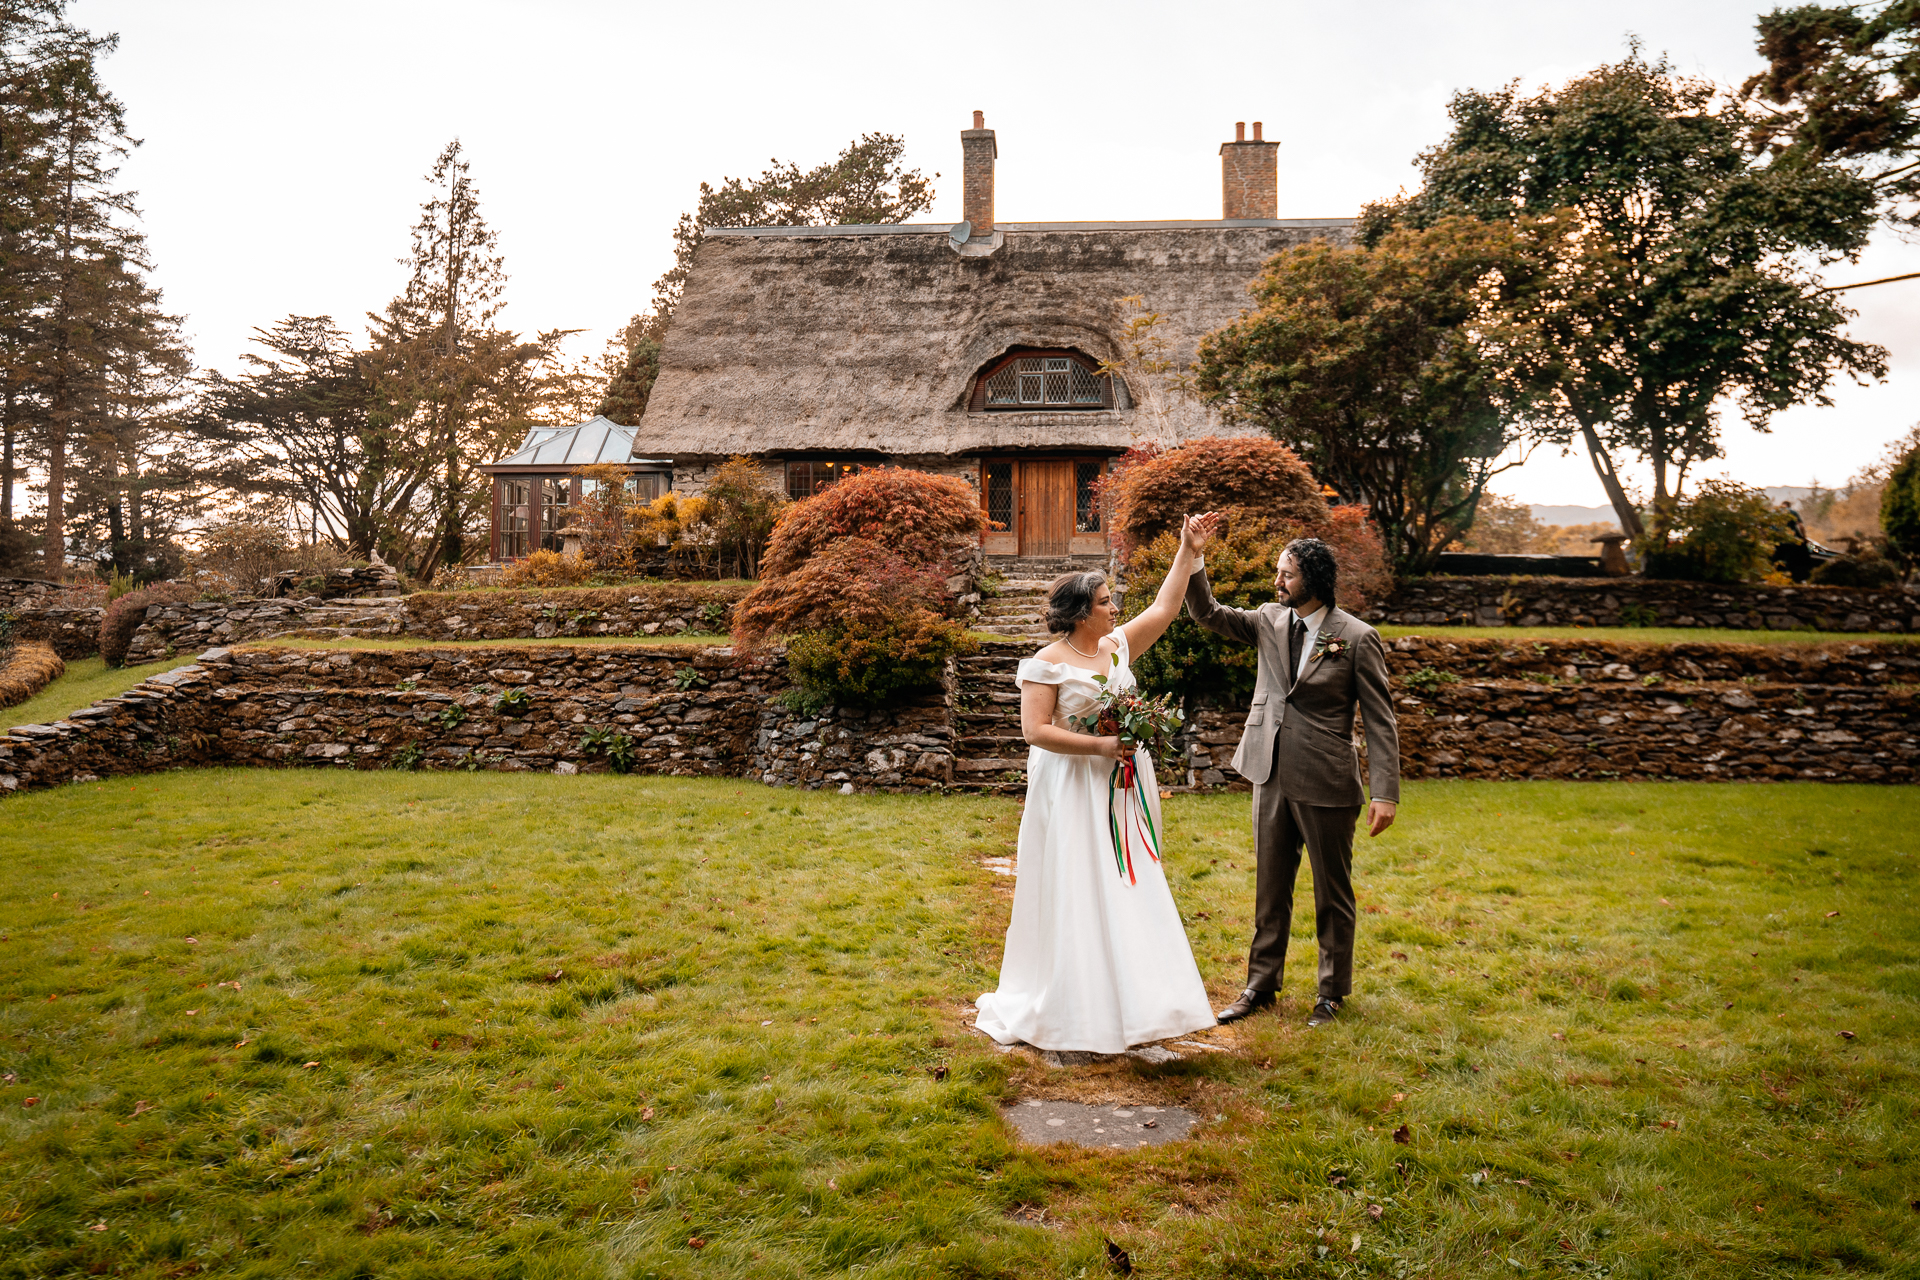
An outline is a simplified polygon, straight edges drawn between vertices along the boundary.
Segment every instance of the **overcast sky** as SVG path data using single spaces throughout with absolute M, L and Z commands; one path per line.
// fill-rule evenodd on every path
M 143 143 L 122 172 L 139 197 L 168 306 L 185 314 L 200 363 L 233 371 L 253 329 L 288 314 L 330 314 L 353 330 L 397 292 L 427 169 L 448 138 L 460 136 L 511 275 L 505 321 L 518 329 L 581 328 L 583 353 L 648 304 L 652 283 L 671 262 L 671 227 L 705 181 L 758 174 L 772 157 L 812 166 L 868 130 L 904 135 L 910 164 L 941 176 L 931 222 L 960 219 L 959 132 L 978 108 L 998 132 L 997 215 L 1008 222 L 1220 217 L 1219 146 L 1237 120 L 1262 120 L 1279 149 L 1280 216 L 1340 217 L 1414 182 L 1413 157 L 1445 134 L 1447 97 L 1460 88 L 1557 82 L 1623 54 L 1630 33 L 1689 73 L 1735 84 L 1754 69 L 1751 2 L 1620 0 L 1604 5 L 1511 0 L 1380 0 L 1361 6 L 1274 0 L 1262 5 L 1030 4 L 1001 8 L 825 2 L 708 5 L 496 0 L 74 0 L 74 20 L 123 39 L 104 71 Z M 1768 436 L 1731 422 L 1725 472 L 1755 485 L 1839 482 L 1920 417 L 1920 280 L 1851 293 L 1856 336 L 1891 348 L 1892 376 L 1872 388 L 1835 387 L 1835 407 L 1782 413 Z M 1537 457 L 1494 487 L 1531 503 L 1604 503 L 1585 457 Z M 1833 268 L 1833 283 L 1920 270 L 1920 248 L 1884 236 L 1858 264 Z

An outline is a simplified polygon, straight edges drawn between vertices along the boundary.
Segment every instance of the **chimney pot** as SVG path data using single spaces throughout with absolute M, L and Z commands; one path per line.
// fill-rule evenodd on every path
M 984 112 L 977 110 L 973 112 L 974 128 L 962 132 L 963 168 L 962 172 L 964 220 L 971 224 L 973 238 L 986 237 L 994 235 L 994 167 L 997 156 L 997 144 L 994 132 L 984 127 Z
M 1253 136 L 1253 140 L 1257 142 L 1262 140 L 1262 122 L 1256 121 L 1252 124 Z
M 1236 142 L 1244 142 L 1246 139 L 1246 126 L 1245 122 L 1236 122 Z

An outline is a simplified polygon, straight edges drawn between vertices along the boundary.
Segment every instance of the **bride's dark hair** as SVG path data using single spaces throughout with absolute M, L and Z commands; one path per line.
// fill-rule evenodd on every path
M 1070 635 L 1078 623 L 1091 615 L 1098 589 L 1108 581 L 1103 571 L 1094 570 L 1067 573 L 1055 579 L 1048 588 L 1045 622 L 1049 631 L 1058 635 Z

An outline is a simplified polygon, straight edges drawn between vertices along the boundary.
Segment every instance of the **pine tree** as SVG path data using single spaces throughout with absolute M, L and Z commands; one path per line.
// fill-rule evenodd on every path
M 396 429 L 396 452 L 428 464 L 412 511 L 393 513 L 415 575 L 429 580 L 440 566 L 459 564 L 475 548 L 468 535 L 485 513 L 489 491 L 472 467 L 503 453 L 539 410 L 544 388 L 542 376 L 555 361 L 562 330 L 540 334 L 531 342 L 497 326 L 507 277 L 495 232 L 486 223 L 458 138 L 441 152 L 427 178 L 436 190 L 413 229 L 407 287 L 372 322 L 369 364 L 375 390 L 368 424 L 377 430 Z

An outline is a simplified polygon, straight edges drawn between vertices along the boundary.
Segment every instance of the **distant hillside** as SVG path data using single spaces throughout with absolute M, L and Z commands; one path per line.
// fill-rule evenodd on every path
M 1579 525 L 1600 522 L 1619 525 L 1611 505 L 1591 506 L 1533 504 L 1529 507 L 1533 518 L 1547 525 Z M 1762 490 L 1775 501 L 1788 500 L 1797 504 L 1813 492 L 1809 486 L 1770 486 Z

